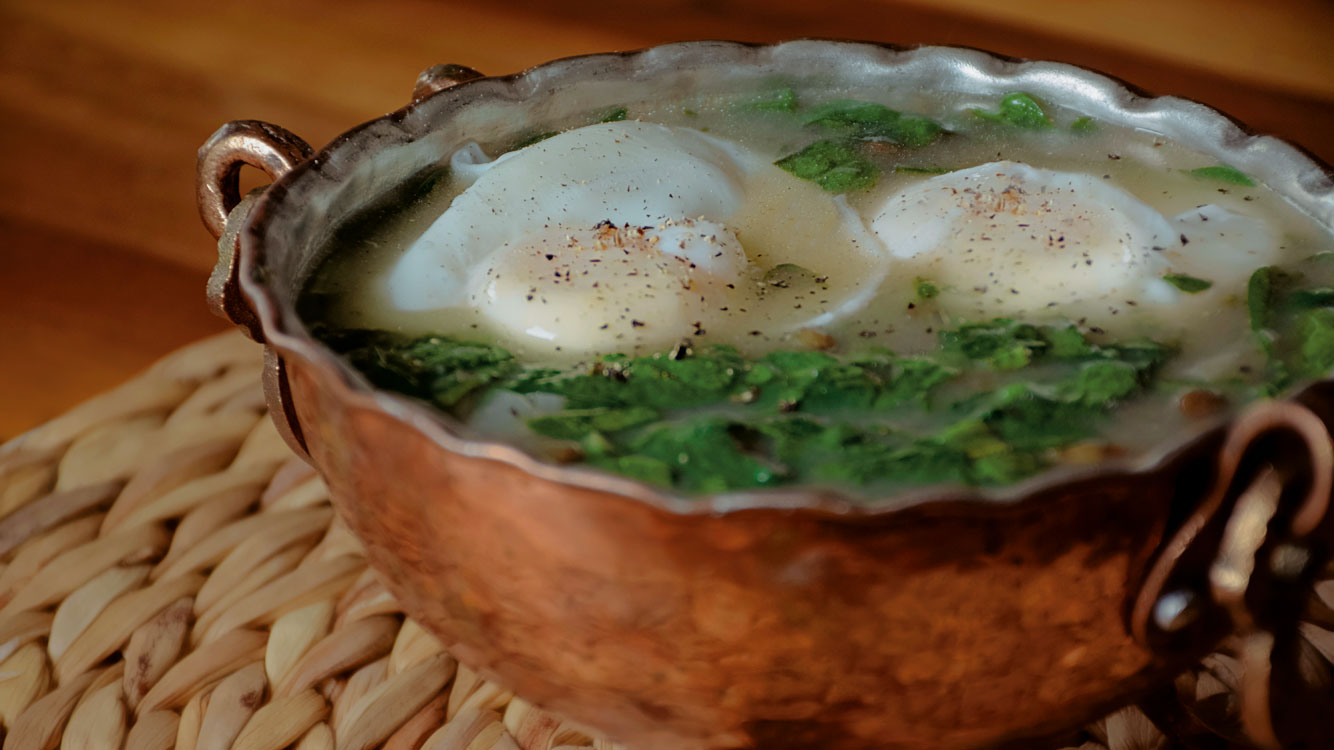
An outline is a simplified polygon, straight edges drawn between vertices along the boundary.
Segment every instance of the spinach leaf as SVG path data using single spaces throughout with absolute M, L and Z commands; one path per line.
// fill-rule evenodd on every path
M 795 112 L 798 108 L 798 100 L 793 88 L 785 87 L 758 94 L 743 104 L 743 108 L 753 111 L 760 111 Z
M 1143 373 L 1151 375 L 1163 364 L 1176 353 L 1173 347 L 1145 338 L 1140 338 L 1097 347 L 1099 353 L 1114 357 L 1119 360 L 1131 364 Z
M 1256 184 L 1252 178 L 1244 173 L 1230 166 L 1222 165 L 1218 166 L 1211 166 L 1188 170 L 1191 175 L 1203 179 L 1214 180 L 1241 186 L 1254 187 Z
M 560 135 L 559 131 L 539 131 L 521 138 L 513 144 L 509 151 L 514 151 L 522 149 L 553 137 Z
M 938 336 L 943 351 L 960 355 L 971 360 L 984 360 L 993 370 L 1012 370 L 1021 368 L 1029 364 L 1036 353 L 1040 353 L 1048 347 L 1048 342 L 1044 339 L 1036 326 L 1020 323 L 1010 319 L 996 319 L 990 322 L 965 324 L 955 329 L 941 331 Z
M 1097 122 L 1090 116 L 1080 116 L 1071 123 L 1070 128 L 1072 132 L 1084 134 L 1096 132 L 1098 128 Z
M 643 455 L 627 455 L 625 456 L 593 456 L 586 459 L 591 465 L 604 470 L 661 487 L 671 487 L 673 483 L 672 469 L 666 462 Z
M 658 461 L 670 467 L 676 486 L 690 492 L 716 492 L 742 488 L 769 486 L 780 483 L 783 469 L 746 452 L 733 434 L 734 425 L 726 419 L 705 416 L 653 428 L 629 446 L 633 454 Z
M 569 410 L 556 414 L 537 417 L 528 420 L 527 424 L 534 432 L 549 437 L 568 440 L 582 440 L 591 433 L 614 433 L 658 420 L 661 416 L 656 409 L 640 406 L 619 408 L 609 407 Z
M 838 193 L 872 188 L 877 181 L 879 172 L 875 165 L 846 144 L 828 140 L 822 140 L 811 144 L 802 150 L 778 160 L 776 165 L 802 179 L 811 180 L 827 191 Z
M 1091 436 L 1108 410 L 1142 390 L 1172 349 L 1148 340 L 1094 345 L 1073 326 L 1035 326 L 999 319 L 963 325 L 940 333 L 942 356 L 901 357 L 881 348 L 842 357 L 819 351 L 774 351 L 750 361 L 730 347 L 677 348 L 669 355 L 608 355 L 587 370 L 524 369 L 502 348 L 440 336 L 410 338 L 374 331 L 318 331 L 321 338 L 349 356 L 378 385 L 424 398 L 447 410 L 467 409 L 466 399 L 489 388 L 563 395 L 564 410 L 527 421 L 536 434 L 579 443 L 585 463 L 644 481 L 689 492 L 712 492 L 808 480 L 878 485 L 954 481 L 975 484 L 1011 483 L 1047 466 L 1047 451 Z M 1000 386 L 974 394 L 943 411 L 933 403 L 938 388 L 968 369 L 1020 369 L 1038 362 L 1065 362 L 1062 366 L 1003 376 Z M 1315 307 L 1301 322 L 1303 368 L 1312 371 L 1334 367 L 1334 308 Z M 901 432 L 875 417 L 886 410 L 936 411 L 925 423 L 939 425 Z M 904 424 L 924 424 L 912 416 Z
M 606 123 L 622 121 L 626 120 L 628 115 L 627 107 L 621 106 L 609 109 L 602 113 L 596 116 L 596 123 Z
M 1023 92 L 1010 92 L 1002 98 L 997 112 L 989 112 L 979 109 L 970 110 L 977 119 L 1024 129 L 1037 130 L 1049 129 L 1053 127 L 1053 123 L 1044 110 L 1042 105 L 1032 96 Z
M 1247 290 L 1247 307 L 1252 330 L 1260 331 L 1270 327 L 1273 317 L 1273 313 L 1278 301 L 1287 289 L 1295 280 L 1294 276 L 1274 265 L 1258 268 L 1248 279 Z
M 607 357 L 587 373 L 530 381 L 513 388 L 521 392 L 544 391 L 564 396 L 570 409 L 583 409 L 610 406 L 636 406 L 663 409 L 697 406 L 723 401 L 731 394 L 745 366 L 744 361 L 732 347 L 716 346 L 689 357 L 674 359 L 665 353 L 633 358 Z
M 389 335 L 370 339 L 344 353 L 377 387 L 386 388 L 429 400 L 446 409 L 456 405 L 467 396 L 508 378 L 520 369 L 520 365 L 507 350 L 492 345 L 458 340 L 450 337 L 428 336 L 404 340 Z
M 898 174 L 939 175 L 957 171 L 953 168 L 933 166 L 915 166 L 898 164 L 894 167 L 893 171 Z
M 1213 282 L 1184 274 L 1168 274 L 1162 277 L 1166 281 L 1182 291 L 1191 294 L 1199 293 L 1212 287 Z
M 882 139 L 911 148 L 917 148 L 930 144 L 943 132 L 943 128 L 932 120 L 914 115 L 906 115 L 883 105 L 871 102 L 851 100 L 839 100 L 817 106 L 806 119 L 806 124 L 819 126 L 827 130 L 850 138 L 867 139 Z
M 1099 349 L 1088 342 L 1075 326 L 1068 325 L 1060 327 L 1045 327 L 1042 332 L 1043 337 L 1047 342 L 1049 347 L 1047 353 L 1054 358 L 1060 360 L 1078 360 L 1095 356 L 1099 353 Z
M 1320 307 L 1327 307 L 1334 306 L 1334 288 L 1313 288 L 1292 291 L 1284 301 L 1283 307 L 1298 310 L 1305 310 Z
M 1132 364 L 1116 360 L 1093 361 L 1082 366 L 1075 375 L 1060 384 L 1057 389 L 1061 399 L 1067 402 L 1092 407 L 1108 407 L 1116 401 L 1132 394 L 1140 388 L 1140 370 Z
M 1297 323 L 1296 330 L 1298 341 L 1298 371 L 1303 375 L 1310 377 L 1324 377 L 1334 370 L 1334 308 L 1322 307 L 1310 310 L 1301 315 Z
M 938 296 L 940 290 L 932 281 L 918 277 L 914 282 L 917 297 L 922 300 L 928 300 Z

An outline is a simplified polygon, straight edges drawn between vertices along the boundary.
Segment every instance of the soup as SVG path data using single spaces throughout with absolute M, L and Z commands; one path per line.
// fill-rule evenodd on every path
M 1014 92 L 996 100 L 915 92 L 776 88 L 676 102 L 629 102 L 533 132 L 507 133 L 462 146 L 440 168 L 341 227 L 302 298 L 302 314 L 320 338 L 344 355 L 377 386 L 420 398 L 453 415 L 478 435 L 511 442 L 550 460 L 580 462 L 688 493 L 796 484 L 830 485 L 868 495 L 936 482 L 1006 485 L 1054 466 L 1140 452 L 1250 400 L 1272 396 L 1334 369 L 1334 250 L 1329 232 L 1243 173 L 1152 133 L 1115 127 Z

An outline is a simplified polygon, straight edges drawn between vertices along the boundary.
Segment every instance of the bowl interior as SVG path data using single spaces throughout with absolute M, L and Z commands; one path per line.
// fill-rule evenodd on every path
M 797 88 L 856 85 L 896 92 L 936 91 L 993 97 L 1018 89 L 1111 124 L 1155 132 L 1199 150 L 1252 175 L 1321 224 L 1334 228 L 1334 171 L 1293 146 L 1275 138 L 1251 134 L 1228 117 L 1199 103 L 1172 97 L 1152 97 L 1110 77 L 1066 64 L 1012 60 L 972 49 L 941 47 L 900 48 L 863 43 L 802 40 L 764 46 L 724 42 L 694 42 L 666 45 L 637 52 L 594 55 L 561 60 L 514 75 L 468 81 L 346 133 L 270 188 L 254 210 L 242 238 L 241 285 L 263 322 L 268 341 L 283 352 L 311 358 L 340 373 L 351 390 L 403 415 L 449 448 L 467 454 L 487 454 L 578 485 L 588 481 L 679 508 L 718 510 L 758 506 L 810 506 L 812 493 L 789 489 L 763 490 L 688 500 L 584 469 L 548 466 L 516 450 L 469 438 L 452 419 L 394 395 L 377 392 L 346 364 L 312 339 L 296 311 L 297 297 L 338 227 L 371 205 L 395 200 L 434 171 L 466 140 L 496 141 L 597 109 L 652 97 L 666 100 L 791 85 Z M 941 497 L 1009 501 L 1051 485 L 1100 473 L 1153 471 L 1223 425 L 1225 417 L 1161 442 L 1155 450 L 1091 467 L 1059 467 L 1017 484 L 998 488 L 924 488 L 871 504 L 882 510 Z M 832 495 L 821 500 L 846 511 L 851 505 Z

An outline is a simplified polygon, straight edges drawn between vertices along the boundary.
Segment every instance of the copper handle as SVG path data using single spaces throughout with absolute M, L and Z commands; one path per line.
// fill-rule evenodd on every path
M 212 312 L 232 321 L 254 340 L 264 342 L 261 322 L 239 292 L 240 232 L 257 197 L 254 193 L 243 200 L 239 194 L 239 172 L 245 164 L 259 168 L 272 180 L 277 180 L 314 153 L 306 142 L 283 128 L 259 121 L 243 120 L 226 123 L 199 148 L 197 164 L 197 197 L 201 218 L 211 233 L 218 238 L 218 261 L 209 279 L 207 294 Z M 271 348 L 266 348 L 263 385 L 271 416 L 280 434 L 291 449 L 299 455 L 306 456 L 304 440 L 291 403 L 282 360 Z
M 311 155 L 312 149 L 302 139 L 277 126 L 257 121 L 243 120 L 226 123 L 199 148 L 196 181 L 198 206 L 202 220 L 213 235 L 218 238 L 218 259 L 207 286 L 207 296 L 212 312 L 236 324 L 254 340 L 263 341 L 260 323 L 240 293 L 239 284 L 240 249 L 239 234 L 252 201 L 242 201 L 239 192 L 239 172 L 247 163 L 262 170 L 274 181 Z
M 1210 494 L 1161 549 L 1133 606 L 1130 626 L 1136 638 L 1167 660 L 1217 643 L 1229 635 L 1246 670 L 1239 685 L 1242 728 L 1257 747 L 1274 749 L 1302 742 L 1312 723 L 1333 707 L 1327 698 L 1303 695 L 1296 659 L 1297 628 L 1314 575 L 1325 564 L 1334 548 L 1334 518 L 1330 515 L 1331 487 L 1334 482 L 1334 445 L 1323 421 L 1305 406 L 1290 402 L 1262 402 L 1239 416 L 1220 451 L 1217 478 Z
M 243 165 L 251 165 L 264 171 L 271 180 L 276 180 L 312 155 L 313 150 L 305 141 L 281 127 L 257 120 L 236 120 L 223 125 L 199 148 L 197 160 L 196 191 L 198 206 L 203 221 L 214 237 L 221 237 L 225 230 L 229 213 L 240 202 L 239 187 L 239 172 Z

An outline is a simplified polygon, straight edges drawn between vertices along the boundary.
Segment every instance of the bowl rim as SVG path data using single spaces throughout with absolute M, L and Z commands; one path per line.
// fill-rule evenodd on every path
M 1239 120 L 1194 100 L 1173 96 L 1157 96 L 1119 78 L 1074 64 L 1013 57 L 965 46 L 896 44 L 854 40 L 806 38 L 769 43 L 704 40 L 668 43 L 634 50 L 563 57 L 504 76 L 484 76 L 451 86 L 347 130 L 275 182 L 259 196 L 240 231 L 239 283 L 262 326 L 266 343 L 287 356 L 297 356 L 336 376 L 340 399 L 350 407 L 378 410 L 417 430 L 441 448 L 466 457 L 499 461 L 538 479 L 629 498 L 678 515 L 717 515 L 756 509 L 803 511 L 840 518 L 878 516 L 927 505 L 964 510 L 1007 508 L 1087 483 L 1145 481 L 1178 465 L 1180 461 L 1219 441 L 1236 414 L 1218 415 L 1164 439 L 1140 454 L 1107 459 L 1091 465 L 1050 467 L 1014 484 L 987 487 L 940 483 L 876 495 L 812 484 L 691 495 L 659 487 L 582 464 L 555 464 L 500 440 L 471 437 L 462 422 L 425 402 L 376 388 L 339 355 L 312 337 L 292 303 L 280 304 L 269 288 L 263 248 L 279 219 L 321 188 L 341 180 L 343 155 L 352 152 L 351 166 L 387 145 L 406 145 L 424 137 L 449 109 L 499 95 L 519 101 L 562 77 L 577 76 L 587 68 L 631 75 L 645 59 L 730 53 L 753 65 L 763 65 L 766 56 L 833 47 L 870 56 L 892 68 L 922 57 L 992 83 L 1013 84 L 1013 90 L 1032 90 L 1036 81 L 1074 85 L 1115 112 L 1148 120 L 1174 117 L 1201 124 L 1201 137 L 1213 136 L 1211 143 L 1191 142 L 1191 147 L 1211 147 L 1227 164 L 1268 164 L 1255 173 L 1288 173 L 1287 189 L 1327 207 L 1331 221 L 1316 220 L 1334 230 L 1334 168 L 1303 148 L 1273 136 L 1258 134 Z M 1334 390 L 1334 379 L 1326 378 L 1289 391 L 1283 400 L 1307 401 L 1315 390 Z M 1289 202 L 1292 195 L 1265 181 Z

